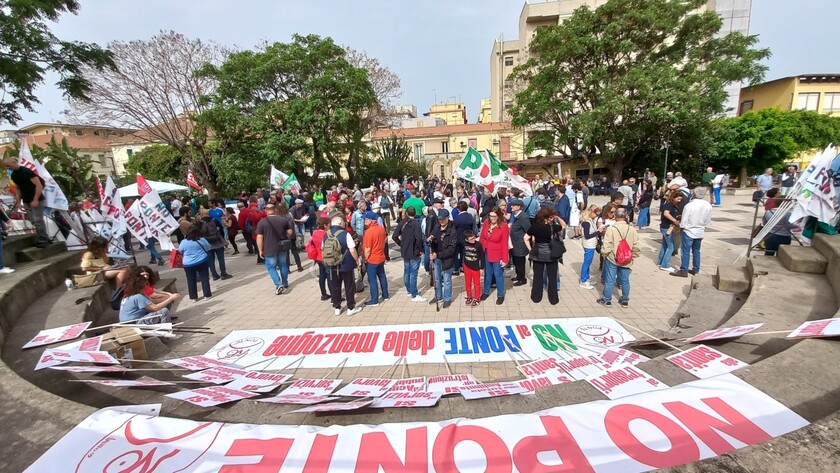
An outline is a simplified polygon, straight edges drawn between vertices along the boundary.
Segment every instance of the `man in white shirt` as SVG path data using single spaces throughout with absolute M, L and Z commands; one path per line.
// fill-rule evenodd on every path
M 670 186 L 677 184 L 680 188 L 684 188 L 688 187 L 688 184 L 686 179 L 682 176 L 681 172 L 677 172 L 675 175 L 674 179 L 670 181 Z
M 178 196 L 173 196 L 171 202 L 170 206 L 171 210 L 171 214 L 177 219 L 181 218 L 180 217 L 180 211 L 182 206 L 182 202 L 176 197 Z
M 700 249 L 706 226 L 710 225 L 712 205 L 705 199 L 707 188 L 697 186 L 693 192 L 694 197 L 683 209 L 680 223 L 681 231 L 681 262 L 679 270 L 669 274 L 678 277 L 686 277 L 690 274 L 697 274 L 700 270 Z M 692 269 L 688 271 L 689 257 L 693 259 Z

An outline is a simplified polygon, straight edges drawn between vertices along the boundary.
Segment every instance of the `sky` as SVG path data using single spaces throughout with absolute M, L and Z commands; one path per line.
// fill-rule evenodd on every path
M 469 123 L 477 121 L 480 99 L 490 95 L 490 53 L 493 41 L 503 34 L 506 39 L 516 38 L 522 0 L 219 0 L 82 0 L 78 15 L 63 15 L 52 30 L 62 40 L 77 40 L 105 45 L 113 40 L 126 41 L 149 38 L 161 30 L 174 30 L 187 36 L 248 49 L 263 41 L 288 42 L 294 33 L 330 36 L 338 43 L 361 50 L 378 59 L 400 77 L 403 91 L 400 103 L 414 104 L 421 114 L 435 102 L 461 101 L 466 104 Z M 840 13 L 840 0 L 753 0 L 750 33 L 759 36 L 760 46 L 770 48 L 773 56 L 765 62 L 769 68 L 766 80 L 805 73 L 840 73 L 840 51 L 833 26 Z M 18 128 L 37 121 L 60 121 L 66 105 L 54 84 L 56 76 L 49 76 L 37 93 L 41 103 L 33 114 L 24 110 Z

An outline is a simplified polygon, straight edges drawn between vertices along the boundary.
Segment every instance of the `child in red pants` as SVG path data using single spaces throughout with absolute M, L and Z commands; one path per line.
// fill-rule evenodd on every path
M 476 240 L 474 232 L 467 229 L 464 233 L 465 242 L 464 244 L 463 263 L 467 297 L 466 304 L 472 307 L 476 307 L 479 303 L 481 294 L 481 270 L 484 269 L 485 254 L 481 243 Z

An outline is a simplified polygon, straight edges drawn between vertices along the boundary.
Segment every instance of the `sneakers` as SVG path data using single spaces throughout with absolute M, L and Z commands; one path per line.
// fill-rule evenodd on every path
M 479 305 L 479 301 L 476 299 L 472 299 L 471 304 L 470 302 L 470 307 L 474 308 L 478 306 Z
M 601 298 L 600 298 L 595 301 L 605 307 L 611 307 L 612 305 L 611 301 L 606 301 L 605 299 Z
M 347 312 L 347 315 L 350 316 L 354 315 L 362 311 L 362 308 L 360 307 L 354 307 L 353 309 L 349 309 Z
M 451 305 L 451 301 L 445 301 L 442 306 L 443 309 L 448 309 Z
M 9 267 L 4 267 L 0 269 L 0 274 L 9 274 L 14 272 L 15 270 Z
M 326 301 L 331 299 L 331 295 L 322 295 L 321 297 L 321 301 Z
M 199 299 L 195 298 L 197 299 L 191 299 L 189 300 L 193 303 L 197 303 Z
M 659 268 L 660 271 L 674 272 L 675 270 L 675 268 L 669 266 L 669 267 L 664 268 L 662 267 Z
M 212 280 L 216 281 L 220 279 L 220 276 L 218 275 L 214 275 L 213 277 L 212 275 Z
M 502 305 L 504 302 L 504 297 L 498 297 L 496 300 L 496 305 Z
M 425 302 L 426 300 L 426 299 L 418 294 L 418 295 L 415 296 L 411 298 L 411 301 L 414 302 Z
M 229 274 L 225 274 L 221 276 L 222 281 L 223 280 L 227 280 L 233 278 L 233 276 Z
M 480 297 L 480 301 L 484 301 L 489 298 L 489 294 L 485 294 L 483 293 Z
M 517 280 L 513 282 L 513 286 L 522 286 L 527 284 L 527 281 L 523 280 Z
M 380 302 L 371 300 L 371 301 L 366 302 L 365 305 L 367 307 L 376 307 L 380 304 L 378 303 Z
M 595 285 L 594 287 L 589 281 L 587 281 L 579 284 L 580 287 L 586 289 L 591 290 L 595 289 Z
M 629 301 L 623 300 L 619 300 L 619 304 L 622 308 L 626 308 L 629 307 Z
M 277 286 L 275 290 L 275 294 L 278 295 L 282 294 L 285 292 L 285 288 L 282 286 Z
M 439 300 L 435 297 L 434 297 L 429 301 L 429 305 L 435 305 L 438 301 Z
M 339 316 L 341 312 L 341 308 L 335 308 L 334 311 L 335 316 Z
M 469 297 L 467 297 L 465 301 L 465 303 L 467 306 L 471 306 L 474 300 L 473 298 Z
M 699 271 L 696 271 L 692 269 L 693 270 L 689 270 L 688 273 L 692 275 L 695 275 L 699 273 Z
M 669 273 L 672 276 L 686 278 L 688 277 L 688 273 L 680 270 L 679 270 Z

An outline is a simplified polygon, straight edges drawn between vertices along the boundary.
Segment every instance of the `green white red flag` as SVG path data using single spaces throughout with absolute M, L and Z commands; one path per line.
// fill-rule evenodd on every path
M 300 194 L 301 188 L 299 182 L 294 173 L 291 173 L 285 181 L 282 187 L 285 190 L 293 189 L 296 194 Z

